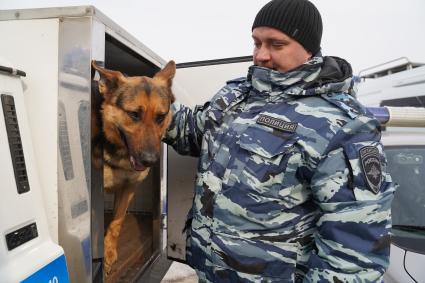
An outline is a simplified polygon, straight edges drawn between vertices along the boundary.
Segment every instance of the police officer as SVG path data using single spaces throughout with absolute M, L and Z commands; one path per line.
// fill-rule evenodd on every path
M 246 77 L 230 81 L 205 105 L 192 110 L 178 103 L 173 103 L 174 117 L 165 140 L 180 153 L 199 157 L 193 204 L 187 218 L 187 261 L 197 271 L 200 282 L 380 282 L 388 265 L 390 240 L 390 207 L 394 191 L 390 176 L 386 171 L 386 162 L 382 147 L 379 122 L 355 99 L 355 85 L 350 64 L 339 57 L 322 56 L 320 49 L 322 26 L 320 13 L 312 3 L 306 0 L 273 0 L 265 5 L 257 14 L 252 27 L 252 35 L 254 42 L 254 65 L 250 67 Z

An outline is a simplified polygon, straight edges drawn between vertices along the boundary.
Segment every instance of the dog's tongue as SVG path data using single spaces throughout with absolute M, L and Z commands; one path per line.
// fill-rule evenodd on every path
M 141 164 L 132 156 L 130 156 L 130 162 L 134 170 L 141 171 L 143 171 L 147 168 Z

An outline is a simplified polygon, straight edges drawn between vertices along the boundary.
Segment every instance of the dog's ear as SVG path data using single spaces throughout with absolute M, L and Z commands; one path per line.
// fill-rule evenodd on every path
M 165 86 L 169 89 L 170 102 L 172 103 L 176 100 L 171 90 L 172 82 L 173 79 L 175 75 L 176 70 L 176 66 L 175 62 L 172 60 L 166 64 L 164 68 L 157 73 L 153 78 L 154 79 Z
M 109 70 L 101 67 L 97 66 L 94 60 L 92 60 L 92 67 L 98 71 L 100 75 L 99 86 L 99 91 L 102 95 L 109 94 L 116 90 L 120 83 L 124 77 L 122 73 L 118 71 Z
M 158 72 L 154 77 L 154 79 L 160 82 L 166 86 L 166 87 L 171 88 L 172 82 L 173 79 L 176 71 L 176 65 L 174 61 L 172 60 L 168 62 L 163 69 Z

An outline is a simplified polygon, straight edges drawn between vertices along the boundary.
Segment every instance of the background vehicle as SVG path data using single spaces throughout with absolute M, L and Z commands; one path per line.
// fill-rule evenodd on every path
M 399 186 L 395 194 L 392 209 L 393 224 L 390 266 L 386 274 L 385 282 L 397 282 L 401 283 L 408 282 L 425 282 L 425 230 L 425 127 L 384 127 L 382 138 L 388 160 L 388 169 L 393 179 Z M 361 83 L 359 85 L 358 98 L 363 104 L 370 106 L 425 107 L 425 64 L 413 63 L 406 58 L 401 58 L 360 72 Z M 425 114 L 421 120 L 425 120 Z M 406 118 L 406 126 L 409 122 Z

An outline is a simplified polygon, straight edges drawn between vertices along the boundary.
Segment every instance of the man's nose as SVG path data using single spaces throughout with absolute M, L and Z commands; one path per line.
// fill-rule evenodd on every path
M 261 47 L 257 49 L 254 55 L 255 59 L 255 61 L 260 62 L 265 62 L 270 60 L 270 53 L 268 49 L 262 46 Z

